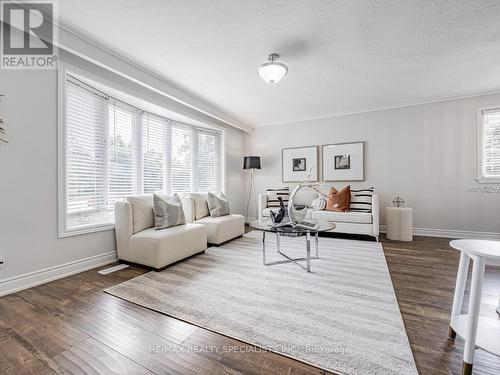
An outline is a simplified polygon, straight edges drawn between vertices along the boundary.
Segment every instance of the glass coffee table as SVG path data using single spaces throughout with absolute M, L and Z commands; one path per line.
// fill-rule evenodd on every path
M 317 229 L 310 229 L 286 227 L 274 228 L 271 220 L 257 220 L 249 223 L 250 227 L 262 231 L 262 241 L 263 263 L 266 266 L 293 262 L 309 272 L 310 272 L 310 259 L 318 259 L 318 233 L 335 229 L 335 224 L 327 221 L 310 219 L 306 219 L 305 221 L 311 223 L 320 225 Z M 293 258 L 282 252 L 280 246 L 280 239 L 281 235 L 305 235 L 306 243 L 306 257 Z M 276 234 L 276 238 L 277 252 L 286 259 L 270 262 L 266 262 L 266 232 L 271 232 Z M 314 235 L 315 239 L 315 255 L 311 257 L 311 248 L 310 243 L 311 235 Z M 306 261 L 306 266 L 305 266 L 299 262 Z

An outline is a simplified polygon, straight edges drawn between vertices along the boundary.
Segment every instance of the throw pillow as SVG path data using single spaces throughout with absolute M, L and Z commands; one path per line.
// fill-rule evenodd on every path
M 181 200 L 177 194 L 175 194 L 168 200 L 164 199 L 155 193 L 153 196 L 153 206 L 155 225 L 155 230 L 163 229 L 174 226 L 179 225 L 187 223 L 186 222 Z
M 193 199 L 195 212 L 194 213 L 195 220 L 198 220 L 202 218 L 210 215 L 207 201 L 208 197 L 208 193 L 191 193 L 191 198 Z
M 361 189 L 351 189 L 351 197 L 350 206 L 349 210 L 355 212 L 363 212 L 372 213 L 372 198 L 374 191 L 374 187 L 369 188 Z
M 268 189 L 266 190 L 267 198 L 267 207 L 270 208 L 277 208 L 281 207 L 279 202 L 278 197 L 281 197 L 286 207 L 288 205 L 289 197 L 289 188 L 287 187 L 282 187 L 284 188 L 272 189 Z
M 151 195 L 147 195 L 143 196 L 130 196 L 126 198 L 131 206 L 133 217 L 133 234 L 152 227 L 155 225 L 154 220 L 153 209 L 152 204 Z
M 350 199 L 351 195 L 350 190 L 350 186 L 347 186 L 339 191 L 333 187 L 330 190 L 329 194 L 329 198 L 326 205 L 326 210 L 331 211 L 344 212 L 349 210 Z
M 311 207 L 316 210 L 324 210 L 326 207 L 327 201 L 325 198 L 321 197 L 318 198 L 313 200 L 311 204 Z
M 228 201 L 222 192 L 213 193 L 209 192 L 208 195 L 208 205 L 211 217 L 218 217 L 230 214 Z

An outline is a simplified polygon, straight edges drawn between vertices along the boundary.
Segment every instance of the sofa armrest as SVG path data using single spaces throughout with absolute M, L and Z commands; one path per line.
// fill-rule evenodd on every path
M 258 220 L 262 220 L 263 218 L 263 211 L 267 206 L 267 194 L 258 194 L 258 210 L 257 214 Z
M 377 237 L 379 236 L 379 219 L 380 221 L 379 196 L 375 194 L 372 197 L 372 210 L 373 220 L 372 218 L 373 226 L 373 235 Z
M 130 246 L 129 244 L 130 238 L 133 234 L 133 217 L 132 208 L 130 203 L 126 201 L 119 201 L 115 203 L 115 233 L 117 249 L 118 259 L 129 260 L 130 254 Z

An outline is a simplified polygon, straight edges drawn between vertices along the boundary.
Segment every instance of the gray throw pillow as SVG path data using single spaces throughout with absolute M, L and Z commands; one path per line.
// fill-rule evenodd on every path
M 184 224 L 186 223 L 185 216 L 183 209 L 181 200 L 177 194 L 175 194 L 168 200 L 164 199 L 155 193 L 153 196 L 153 206 L 155 225 L 155 230 L 163 229 L 174 226 Z
M 213 193 L 209 192 L 207 201 L 211 218 L 212 217 L 217 217 L 226 215 L 230 214 L 228 201 L 222 192 Z

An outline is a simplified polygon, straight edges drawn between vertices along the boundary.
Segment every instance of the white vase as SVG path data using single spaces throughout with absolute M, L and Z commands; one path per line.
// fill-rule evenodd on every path
M 298 185 L 292 192 L 289 198 L 288 205 L 288 210 L 287 208 L 289 218 L 292 222 L 296 222 L 298 223 L 302 222 L 305 218 L 307 214 L 307 206 L 302 209 L 297 209 L 295 208 L 294 199 L 297 192 L 301 190 L 304 186 Z

